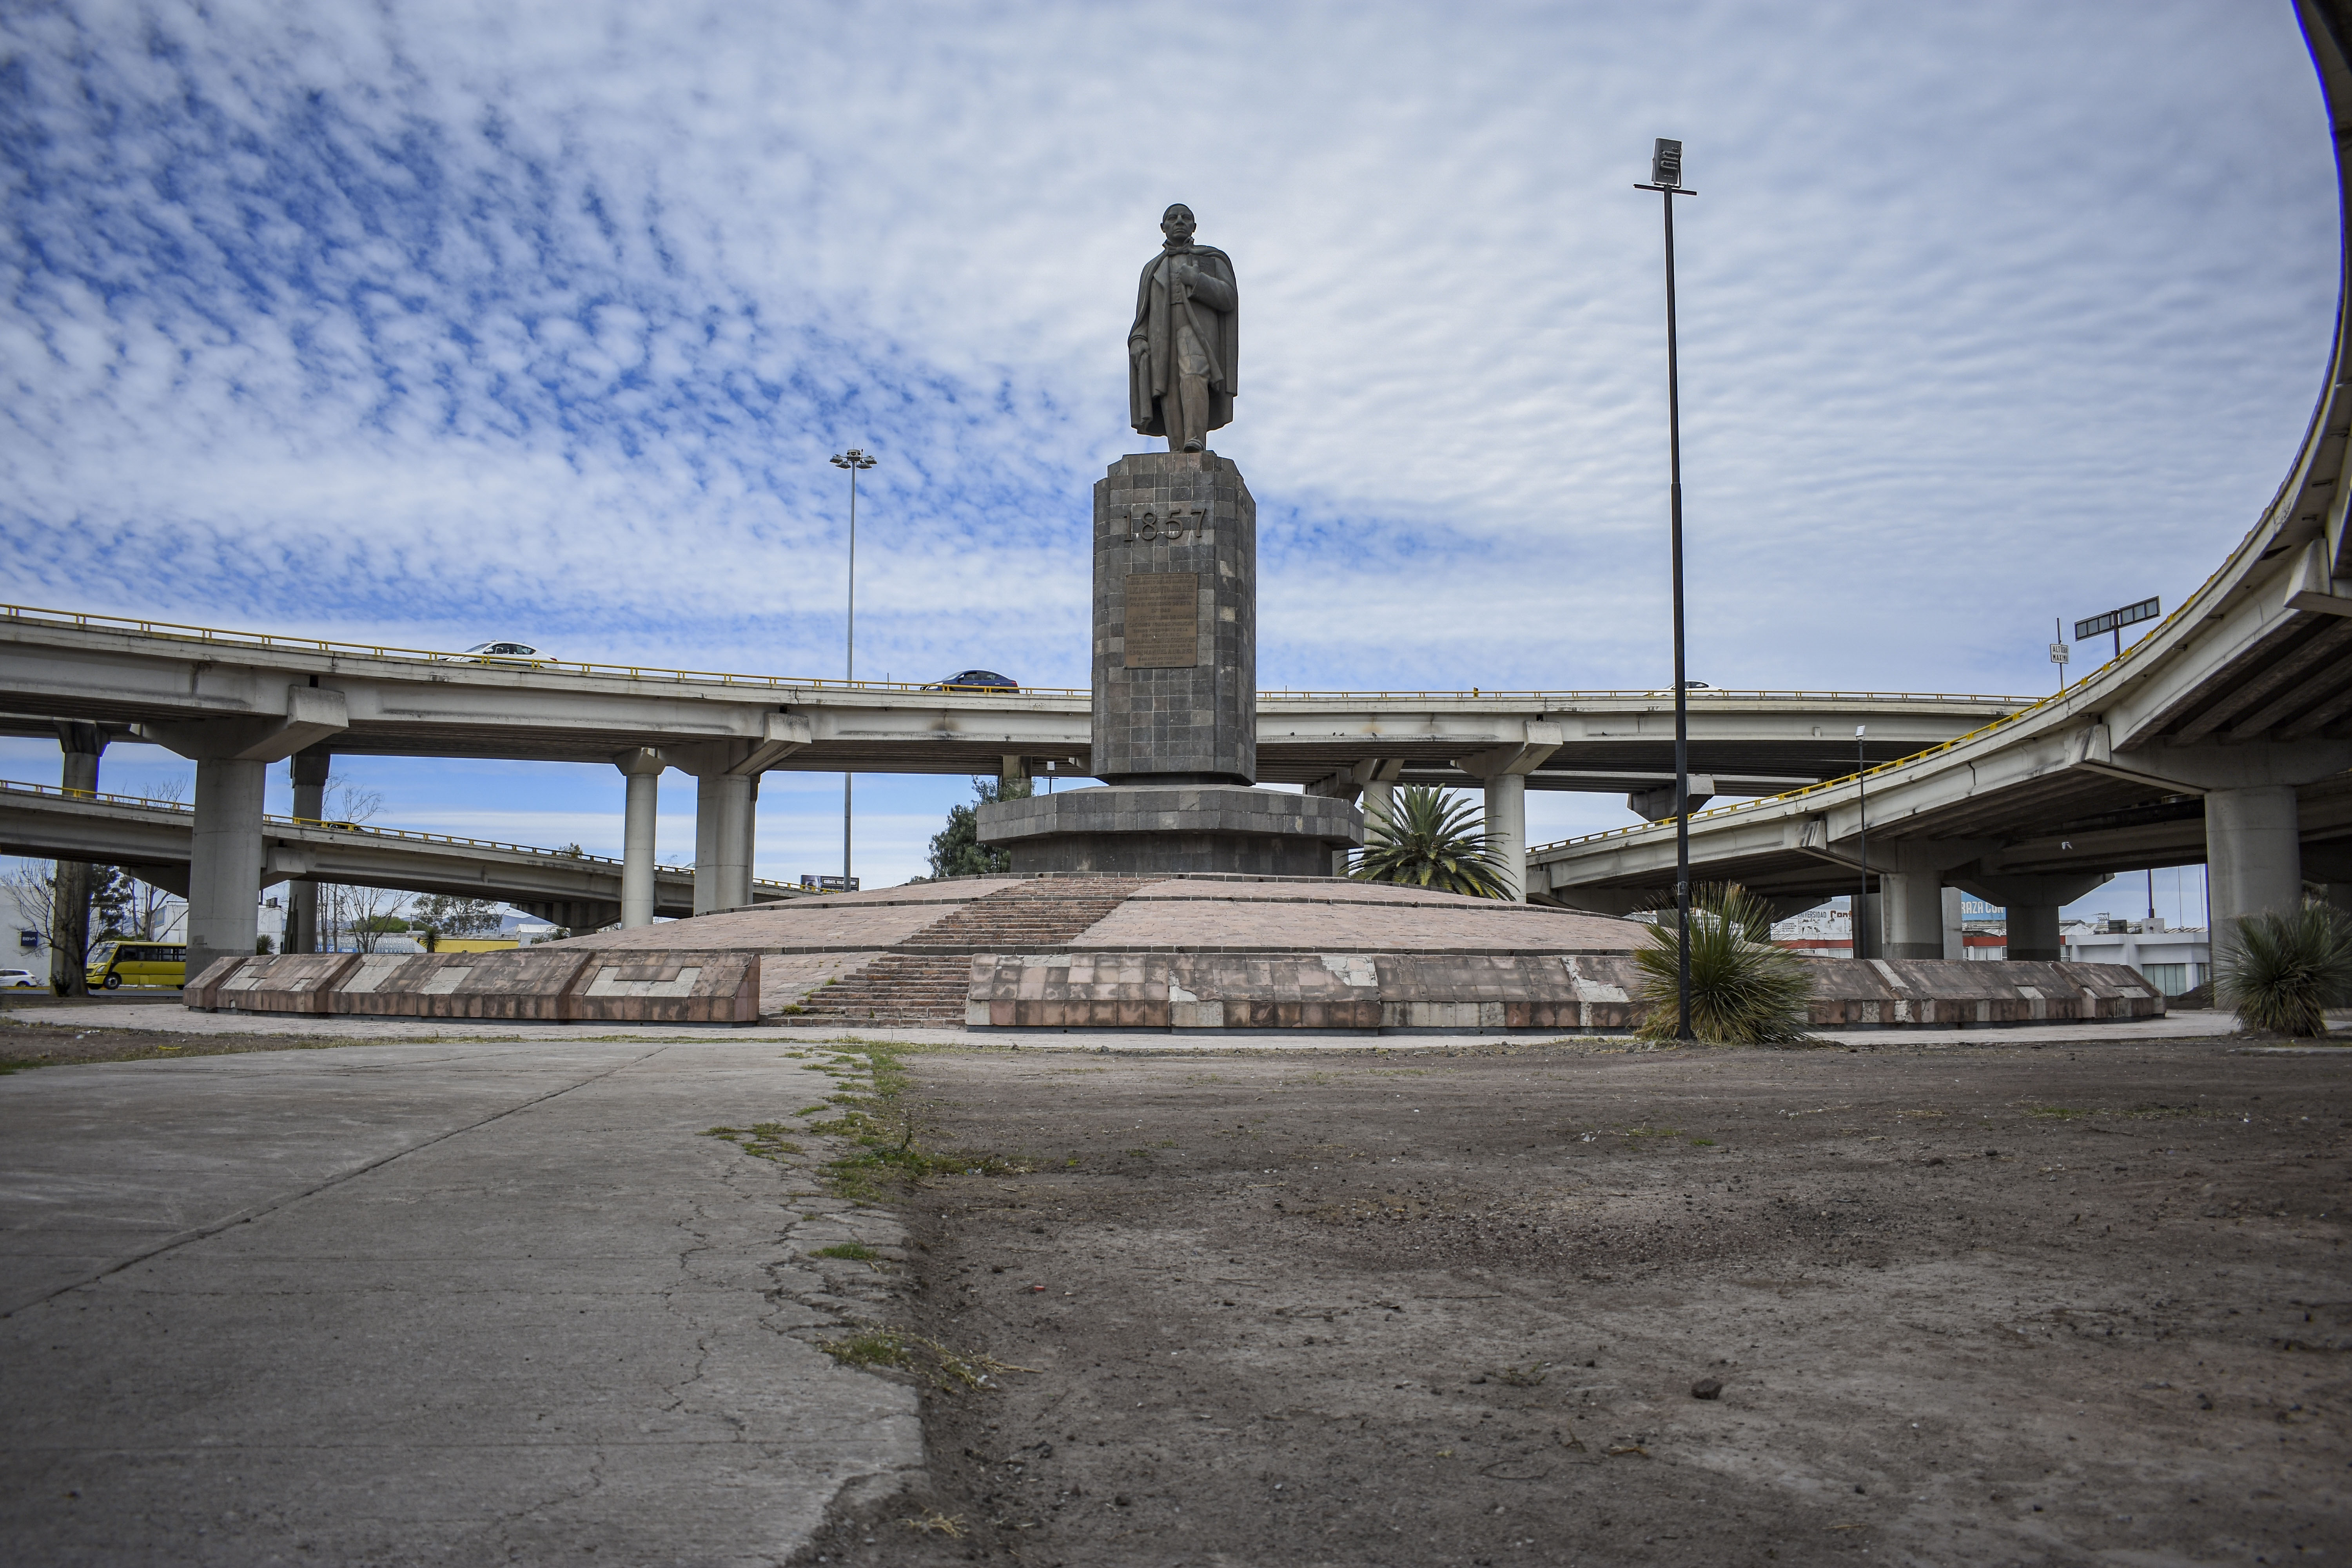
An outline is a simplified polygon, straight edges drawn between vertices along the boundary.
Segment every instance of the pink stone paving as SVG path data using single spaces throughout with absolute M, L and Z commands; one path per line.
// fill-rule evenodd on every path
M 1315 899 L 1283 889 L 1279 896 L 1261 897 L 1258 887 L 1223 884 L 1219 893 L 1205 895 L 1190 890 L 1218 884 L 1174 884 L 1186 889 L 1181 895 L 1161 897 L 1162 883 L 1130 900 L 1076 938 L 1071 946 L 1091 948 L 1271 948 L 1330 952 L 1463 950 L 1627 952 L 1639 946 L 1644 928 L 1632 921 L 1547 908 L 1423 894 L 1395 900 Z
M 713 951 L 752 950 L 771 952 L 798 948 L 854 946 L 877 949 L 894 945 L 980 896 L 1010 884 L 1010 879 L 979 879 L 799 900 L 752 910 L 729 911 L 633 930 L 613 930 L 571 940 L 572 945 L 621 949 L 697 947 Z

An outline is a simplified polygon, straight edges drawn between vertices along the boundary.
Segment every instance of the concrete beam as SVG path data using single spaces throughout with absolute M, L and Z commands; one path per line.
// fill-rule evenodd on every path
M 1678 814 L 1675 805 L 1674 781 L 1670 778 L 1662 784 L 1631 793 L 1627 797 L 1627 807 L 1645 820 L 1654 822 L 1673 819 Z M 1703 808 L 1716 795 L 1716 780 L 1708 774 L 1693 773 L 1686 775 L 1689 790 L 1685 811 L 1694 812 Z
M 793 754 L 805 749 L 814 742 L 814 724 L 808 715 L 779 712 L 765 715 L 761 733 L 739 761 L 730 765 L 730 772 L 752 775 L 771 768 Z
M 348 711 L 342 692 L 290 685 L 285 692 L 283 711 L 279 715 L 143 723 L 132 727 L 139 736 L 190 759 L 267 763 L 278 762 L 348 729 Z

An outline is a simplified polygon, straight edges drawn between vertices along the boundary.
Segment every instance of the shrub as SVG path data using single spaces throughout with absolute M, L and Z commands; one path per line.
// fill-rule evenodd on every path
M 1802 959 L 1769 942 L 1770 907 L 1736 883 L 1695 889 L 1690 917 L 1691 1026 L 1696 1039 L 1709 1044 L 1745 1045 L 1802 1038 L 1809 1025 L 1812 979 Z M 1673 1039 L 1678 1025 L 1679 931 L 1672 910 L 1663 910 L 1635 958 L 1642 977 L 1637 999 L 1646 1010 L 1639 1033 L 1650 1039 Z
M 2352 920 L 2326 903 L 2309 901 L 2291 911 L 2264 911 L 2241 919 L 2217 957 L 2216 999 L 2233 1010 L 2242 1026 L 2294 1037 L 2315 1037 L 2326 1034 L 2326 1008 L 2352 1000 Z

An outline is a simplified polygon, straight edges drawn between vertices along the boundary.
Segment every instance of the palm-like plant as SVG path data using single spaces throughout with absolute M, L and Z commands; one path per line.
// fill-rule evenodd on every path
M 1360 879 L 1434 889 L 1478 897 L 1500 899 L 1509 896 L 1494 835 L 1485 830 L 1473 805 L 1437 787 L 1407 785 L 1394 789 L 1390 813 L 1367 812 L 1367 843 L 1351 875 Z
M 2310 900 L 2293 911 L 2266 911 L 2241 919 L 2219 955 L 2216 998 L 2232 1008 L 2243 1026 L 2293 1037 L 2315 1037 L 2326 1035 L 2326 1008 L 2352 1000 L 2352 920 L 2326 904 Z
M 1770 907 L 1737 883 L 1706 885 L 1694 889 L 1690 920 L 1691 1021 L 1696 1039 L 1710 1044 L 1746 1045 L 1800 1039 L 1809 1026 L 1812 978 L 1801 957 L 1769 942 Z M 1634 957 L 1641 974 L 1638 998 L 1646 1011 L 1639 1033 L 1651 1039 L 1673 1038 L 1678 1024 L 1680 931 L 1670 911 L 1664 911 Z

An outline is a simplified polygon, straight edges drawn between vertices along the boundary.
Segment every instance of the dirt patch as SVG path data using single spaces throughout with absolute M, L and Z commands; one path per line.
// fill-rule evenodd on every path
M 187 1034 L 164 1030 L 73 1028 L 69 1010 L 45 1011 L 29 1021 L 22 1016 L 0 1018 L 0 1074 L 37 1067 L 156 1059 L 268 1051 L 322 1048 L 371 1042 L 354 1039 L 327 1039 L 232 1034 Z
M 925 1387 L 928 1488 L 833 1520 L 795 1563 L 929 1564 L 1002 1557 L 1042 1564 L 1664 1563 L 2253 1561 L 2347 1547 L 2352 1292 L 2344 1251 L 2352 1058 L 2247 1055 L 2203 1042 L 2149 1046 L 1902 1045 L 1838 1051 L 1394 1053 L 1286 1058 L 950 1052 L 911 1059 L 930 1147 L 1015 1157 L 1030 1174 L 929 1178 L 902 1203 L 912 1234 L 909 1332 L 1011 1367 L 981 1390 Z

